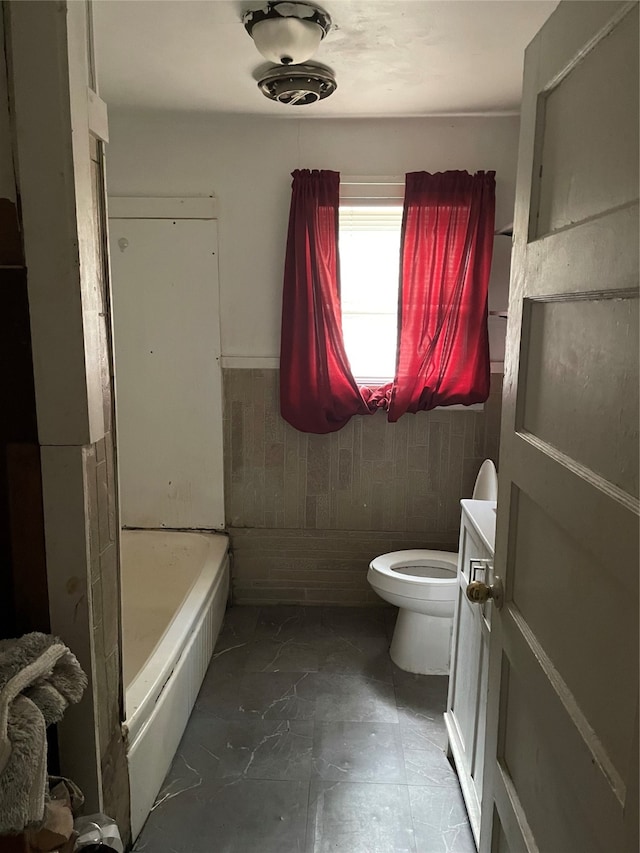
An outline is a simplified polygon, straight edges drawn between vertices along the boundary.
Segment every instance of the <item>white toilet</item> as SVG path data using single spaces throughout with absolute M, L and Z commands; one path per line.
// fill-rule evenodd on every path
M 457 553 L 431 550 L 406 550 L 384 554 L 375 558 L 370 564 L 367 579 L 379 597 L 400 608 L 390 649 L 390 656 L 396 665 L 406 671 L 422 674 L 448 674 L 449 670 L 452 627 L 456 591 Z M 497 500 L 497 474 L 492 460 L 485 460 L 478 473 L 472 497 L 476 500 Z

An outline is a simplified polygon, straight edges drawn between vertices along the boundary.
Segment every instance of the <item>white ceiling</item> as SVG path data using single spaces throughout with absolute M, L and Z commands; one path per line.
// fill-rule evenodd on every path
M 519 110 L 523 50 L 557 5 L 557 0 L 367 0 L 327 0 L 319 3 L 332 17 L 333 27 L 312 59 L 329 66 L 337 76 L 338 89 L 331 97 L 315 105 L 290 107 L 271 102 L 258 91 L 255 74 L 266 66 L 240 21 L 244 10 L 258 8 L 265 3 L 236 0 L 95 0 L 94 21 L 100 93 L 109 105 L 140 108 L 309 117 L 360 117 L 419 116 L 439 114 L 492 114 Z

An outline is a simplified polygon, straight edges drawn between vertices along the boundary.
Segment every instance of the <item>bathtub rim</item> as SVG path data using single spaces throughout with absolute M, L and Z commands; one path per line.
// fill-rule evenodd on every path
M 201 570 L 145 663 L 129 686 L 125 686 L 125 724 L 128 733 L 129 749 L 131 749 L 144 729 L 164 688 L 176 667 L 193 632 L 210 602 L 224 580 L 225 572 L 228 568 L 229 539 L 228 534 L 215 531 L 210 532 L 162 529 L 144 531 L 151 535 L 181 533 L 191 536 L 205 537 L 208 546 Z M 224 547 L 220 547 L 224 539 Z

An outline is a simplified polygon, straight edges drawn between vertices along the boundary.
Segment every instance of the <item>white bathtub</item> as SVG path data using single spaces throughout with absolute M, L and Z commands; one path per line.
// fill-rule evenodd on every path
M 123 623 L 123 660 L 131 801 L 131 824 L 133 840 L 137 837 L 147 817 L 176 751 L 202 682 L 222 623 L 229 590 L 228 538 L 222 534 L 159 531 L 123 530 L 121 535 Z

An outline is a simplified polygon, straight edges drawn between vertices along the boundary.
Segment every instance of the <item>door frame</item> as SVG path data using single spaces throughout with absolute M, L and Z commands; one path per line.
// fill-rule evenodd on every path
M 3 3 L 9 52 L 9 81 L 12 92 L 16 178 L 19 186 L 28 287 L 43 498 L 46 562 L 51 632 L 61 638 L 75 654 L 88 678 L 88 687 L 80 703 L 69 707 L 57 728 L 61 772 L 79 784 L 89 813 L 103 810 L 101 749 L 98 739 L 98 721 L 105 685 L 97 675 L 92 603 L 92 577 L 89 545 L 96 519 L 92 517 L 86 461 L 96 443 L 105 438 L 100 352 L 96 346 L 100 307 L 90 281 L 96 274 L 98 236 L 86 213 L 92 194 L 89 135 L 105 143 L 108 139 L 106 106 L 89 84 L 94 78 L 90 3 L 76 2 Z

